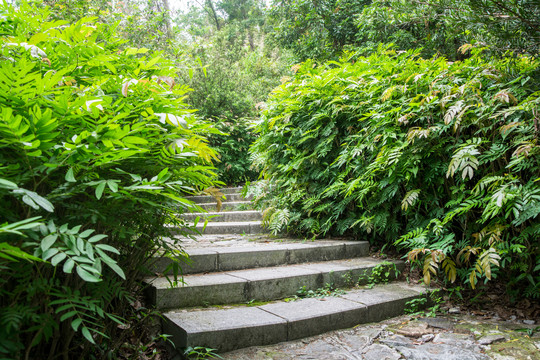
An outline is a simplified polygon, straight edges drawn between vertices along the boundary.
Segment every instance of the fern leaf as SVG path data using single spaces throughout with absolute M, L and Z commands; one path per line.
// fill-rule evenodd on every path
M 409 206 L 413 206 L 416 202 L 419 196 L 421 190 L 420 189 L 417 189 L 407 192 L 401 203 L 401 208 L 406 211 L 407 210 Z
M 449 125 L 460 112 L 463 108 L 465 103 L 461 100 L 460 100 L 450 107 L 444 116 L 444 124 Z

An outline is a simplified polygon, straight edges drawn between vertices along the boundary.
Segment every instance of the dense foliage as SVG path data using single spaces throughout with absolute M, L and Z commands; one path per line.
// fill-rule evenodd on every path
M 280 46 L 291 49 L 300 61 L 311 59 L 323 60 L 336 59 L 344 49 L 361 50 L 364 54 L 368 54 L 376 49 L 380 43 L 393 43 L 401 50 L 417 49 L 422 48 L 422 55 L 427 58 L 440 53 L 450 59 L 462 59 L 468 55 L 458 51 L 462 44 L 472 43 L 490 47 L 490 52 L 497 55 L 509 51 L 520 53 L 536 54 L 540 48 L 540 3 L 534 0 L 516 1 L 488 0 L 431 0 L 417 1 L 389 0 L 357 1 L 315 0 L 297 0 L 281 1 L 275 0 L 269 14 L 275 27 L 272 37 Z
M 1 44 L 0 65 L 0 269 L 0 357 L 9 359 L 98 358 L 110 358 L 118 348 L 131 340 L 137 324 L 123 325 L 146 315 L 135 304 L 132 294 L 148 260 L 158 249 L 172 255 L 172 243 L 161 240 L 168 235 L 166 224 L 185 226 L 176 214 L 199 209 L 181 196 L 186 193 L 213 185 L 210 162 L 216 155 L 207 145 L 204 135 L 214 130 L 191 117 L 193 112 L 183 100 L 189 88 L 174 84 L 174 67 L 161 56 L 142 49 L 123 47 L 113 27 L 84 18 L 72 24 L 59 20 L 49 21 L 49 11 L 25 5 L 17 9 L 5 4 L 0 7 Z
M 252 124 L 246 119 L 241 119 L 238 121 L 220 121 L 214 122 L 214 126 L 223 132 L 220 134 L 212 134 L 208 136 L 209 144 L 219 155 L 219 161 L 215 163 L 216 171 L 219 175 L 219 180 L 229 185 L 244 185 L 247 181 L 251 181 L 258 178 L 259 173 L 253 168 L 249 153 L 249 148 L 256 139 L 256 135 L 252 128 Z
M 115 27 L 115 33 L 129 42 L 130 46 L 143 47 L 155 50 L 167 50 L 174 35 L 174 30 L 171 23 L 171 16 L 168 0 L 128 0 L 120 1 L 98 0 L 43 0 L 42 5 L 48 9 L 51 19 L 75 22 L 85 17 L 95 17 L 98 22 L 112 24 L 119 23 Z
M 244 1 L 231 0 L 217 2 L 211 6 L 224 12 L 224 17 L 216 15 L 219 26 L 219 31 L 211 26 L 214 22 L 211 9 L 192 8 L 189 13 L 190 19 L 182 15 L 181 19 L 191 39 L 179 48 L 182 57 L 189 59 L 193 65 L 191 70 L 181 74 L 182 80 L 192 88 L 187 100 L 193 107 L 198 109 L 197 115 L 212 122 L 223 131 L 223 135 L 212 135 L 211 144 L 220 154 L 220 161 L 216 163 L 219 179 L 229 185 L 239 185 L 248 180 L 256 180 L 257 174 L 251 167 L 248 151 L 249 145 L 254 141 L 254 134 L 249 129 L 250 124 L 258 115 L 258 105 L 265 100 L 272 89 L 280 84 L 280 79 L 289 67 L 282 51 L 265 46 L 265 31 L 261 28 L 260 5 L 255 1 Z
M 261 135 L 252 148 L 253 158 L 268 179 L 267 196 L 270 206 L 265 215 L 271 229 L 321 236 L 331 234 L 347 234 L 384 244 L 395 244 L 408 250 L 410 259 L 422 262 L 426 281 L 442 272 L 451 281 L 459 279 L 475 287 L 478 282 L 498 277 L 504 278 L 510 290 L 526 286 L 525 296 L 540 296 L 540 223 L 537 218 L 540 211 L 540 148 L 539 144 L 540 62 L 528 57 L 510 57 L 488 62 L 476 55 L 462 62 L 448 62 L 442 57 L 425 60 L 419 57 L 419 50 L 396 54 L 394 50 L 382 48 L 369 57 L 348 58 L 318 66 L 309 60 L 299 67 L 295 78 L 274 91 L 258 127 Z
M 359 29 L 357 43 L 366 51 L 373 50 L 380 43 L 394 43 L 401 50 L 422 48 L 422 55 L 429 57 L 439 53 L 451 59 L 462 59 L 467 55 L 458 51 L 463 44 L 471 43 L 489 47 L 490 53 L 496 55 L 509 51 L 520 53 L 536 54 L 540 47 L 540 4 L 536 1 L 463 0 L 434 0 L 422 1 L 376 0 L 356 18 Z
M 338 57 L 346 45 L 356 45 L 359 30 L 355 20 L 357 15 L 361 13 L 366 5 L 370 4 L 372 0 L 291 0 L 283 1 L 275 0 L 269 12 L 269 16 L 274 26 L 274 31 L 271 35 L 272 39 L 283 48 L 291 49 L 300 61 L 308 59 L 330 59 Z

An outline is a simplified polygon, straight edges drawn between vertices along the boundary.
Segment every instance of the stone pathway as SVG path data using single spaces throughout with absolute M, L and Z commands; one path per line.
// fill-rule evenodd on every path
M 401 316 L 377 323 L 357 326 L 351 329 L 334 331 L 296 341 L 286 342 L 268 346 L 257 346 L 222 354 L 224 360 L 284 360 L 288 359 L 361 360 L 396 360 L 400 359 L 429 360 L 540 360 L 540 331 L 530 335 L 516 329 L 534 329 L 536 326 L 515 322 L 500 322 L 464 315 L 440 315 L 434 318 L 430 317 L 414 319 L 409 316 Z

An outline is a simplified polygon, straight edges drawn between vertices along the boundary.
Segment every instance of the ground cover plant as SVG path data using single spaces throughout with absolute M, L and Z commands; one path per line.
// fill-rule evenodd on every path
M 373 243 L 397 245 L 407 251 L 409 259 L 421 264 L 426 282 L 441 274 L 451 281 L 459 280 L 473 287 L 494 278 L 500 278 L 513 293 L 533 297 L 540 297 L 540 223 L 538 219 L 540 209 L 539 102 L 539 61 L 531 57 L 512 55 L 496 60 L 484 60 L 480 49 L 464 61 L 449 62 L 443 57 L 421 59 L 419 49 L 400 53 L 383 46 L 368 58 L 350 54 L 340 61 L 319 65 L 309 60 L 296 68 L 296 76 L 273 92 L 258 126 L 260 136 L 252 149 L 252 157 L 268 181 L 259 183 L 266 191 L 266 222 L 274 232 L 285 230 L 317 237 L 332 234 L 344 234 L 370 239 Z M 469 51 L 471 47 L 465 45 L 460 51 Z
M 213 174 L 210 161 L 217 156 L 207 145 L 205 135 L 215 130 L 191 116 L 192 111 L 184 101 L 187 87 L 174 83 L 175 67 L 158 53 L 127 47 L 114 35 L 115 27 L 84 18 L 72 24 L 61 20 L 49 21 L 49 10 L 23 4 L 17 9 L 5 3 L 0 8 L 0 101 L 1 105 L 0 126 L 0 357 L 5 359 L 112 358 L 122 346 L 133 345 L 138 320 L 148 315 L 132 295 L 148 260 L 160 247 L 172 256 L 170 244 L 162 240 L 169 232 L 163 224 L 186 225 L 176 214 L 199 209 L 182 196 L 212 185 Z

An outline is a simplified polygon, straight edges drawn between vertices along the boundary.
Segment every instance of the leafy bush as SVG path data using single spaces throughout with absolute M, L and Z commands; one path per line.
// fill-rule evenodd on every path
M 249 180 L 255 180 L 258 176 L 251 168 L 251 163 L 248 153 L 248 149 L 255 137 L 249 126 L 258 113 L 257 105 L 266 100 L 269 92 L 280 83 L 279 78 L 287 69 L 284 59 L 278 53 L 268 54 L 261 47 L 251 50 L 243 36 L 243 31 L 234 24 L 229 24 L 209 39 L 204 39 L 203 44 L 193 45 L 188 54 L 192 59 L 198 59 L 204 66 L 184 75 L 184 80 L 193 89 L 187 100 L 192 106 L 198 109 L 198 115 L 215 124 L 225 135 L 214 135 L 210 138 L 211 144 L 222 156 L 216 166 L 219 180 L 231 185 L 239 184 Z M 254 34 L 253 37 L 260 41 L 261 34 Z
M 208 137 L 210 145 L 219 153 L 220 161 L 215 164 L 217 173 L 219 174 L 219 180 L 228 185 L 242 185 L 249 181 L 257 179 L 258 173 L 253 169 L 249 154 L 249 147 L 255 141 L 256 137 L 247 120 L 241 119 L 240 121 L 232 122 L 228 122 L 222 121 L 215 123 L 215 127 L 223 132 L 226 135 L 213 134 Z
M 270 38 L 284 48 L 291 50 L 301 62 L 307 59 L 329 60 L 337 58 L 345 46 L 357 44 L 357 39 L 359 31 L 355 20 L 365 7 L 370 4 L 372 0 L 322 0 L 318 1 L 306 0 L 293 0 L 289 1 L 275 2 L 269 12 L 269 17 L 275 26 Z
M 216 155 L 207 145 L 204 135 L 215 130 L 191 117 L 192 110 L 183 102 L 187 87 L 173 84 L 174 66 L 157 54 L 151 54 L 146 49 L 121 48 L 122 42 L 114 36 L 114 27 L 92 23 L 87 17 L 71 25 L 63 21 L 48 21 L 48 11 L 25 5 L 16 9 L 4 3 L 0 8 L 0 26 L 2 30 L 0 65 L 0 284 L 0 358 L 72 358 L 109 357 L 119 347 L 132 338 L 130 327 L 121 324 L 144 314 L 137 313 L 132 294 L 149 258 L 158 250 L 173 255 L 173 244 L 161 239 L 169 234 L 164 224 L 186 225 L 176 214 L 199 209 L 181 195 L 196 188 L 211 186 L 213 174 L 209 162 Z
M 396 44 L 399 49 L 405 50 L 422 47 L 422 54 L 430 56 L 441 54 L 451 59 L 461 59 L 468 55 L 458 51 L 460 46 L 467 43 L 480 44 L 488 47 L 491 54 L 497 56 L 509 50 L 516 53 L 537 54 L 540 47 L 540 2 L 533 0 L 517 1 L 513 2 L 494 0 L 429 0 L 423 1 L 375 0 L 360 13 L 356 20 L 359 27 L 357 43 L 367 50 L 377 47 L 380 42 Z
M 422 262 L 426 282 L 443 270 L 450 282 L 458 278 L 474 287 L 479 282 L 501 276 L 513 290 L 516 284 L 527 285 L 526 296 L 540 296 L 540 224 L 537 217 L 540 209 L 539 103 L 539 61 L 528 57 L 511 57 L 489 62 L 478 54 L 462 62 L 447 62 L 445 58 L 421 59 L 417 50 L 396 54 L 394 50 L 382 48 L 370 57 L 357 57 L 353 63 L 348 59 L 319 66 L 309 61 L 300 66 L 294 79 L 275 90 L 258 126 L 260 136 L 252 148 L 252 158 L 269 180 L 266 217 L 275 231 L 285 229 L 315 236 L 338 233 L 370 238 L 372 242 L 393 243 L 408 250 L 410 259 Z

